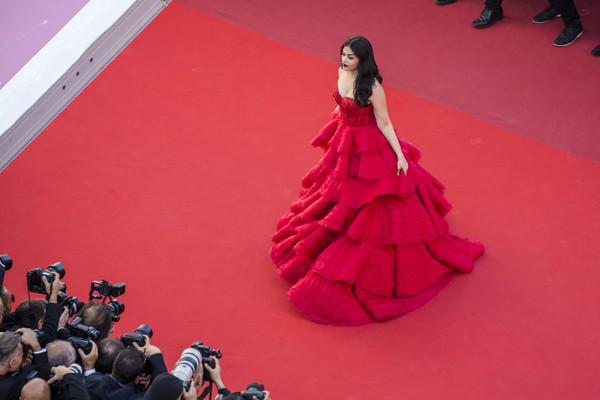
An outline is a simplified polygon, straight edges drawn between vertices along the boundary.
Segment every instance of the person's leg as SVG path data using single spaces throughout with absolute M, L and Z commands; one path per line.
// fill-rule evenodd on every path
M 531 20 L 535 23 L 544 23 L 549 21 L 556 17 L 561 16 L 560 12 L 554 8 L 551 1 L 549 1 L 549 3 L 548 7 L 541 12 L 535 15 Z
M 502 0 L 485 0 L 485 8 L 493 10 L 497 10 L 497 9 L 501 8 L 501 6 Z
M 573 0 L 550 0 L 551 6 L 557 10 L 560 14 L 563 21 L 566 25 L 570 25 L 576 28 L 580 29 L 582 28 L 580 16 L 579 15 Z
M 581 20 L 574 3 L 573 0 L 550 0 L 551 5 L 560 13 L 565 25 L 563 31 L 558 35 L 553 44 L 556 46 L 561 47 L 571 44 L 574 40 L 582 34 L 582 29 Z
M 488 27 L 492 25 L 503 18 L 503 11 L 501 6 L 502 0 L 485 0 L 485 7 L 482 12 L 479 18 L 471 23 L 475 28 L 483 28 Z

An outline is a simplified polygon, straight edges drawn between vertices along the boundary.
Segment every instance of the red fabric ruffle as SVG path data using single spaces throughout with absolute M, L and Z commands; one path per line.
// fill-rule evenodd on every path
M 313 141 L 311 145 L 323 148 L 324 153 L 320 161 L 302 180 L 303 189 L 299 198 L 291 204 L 290 211 L 279 220 L 270 253 L 281 277 L 293 285 L 289 293 L 290 300 L 299 311 L 316 322 L 338 325 L 359 325 L 400 315 L 419 307 L 435 296 L 449 281 L 453 272 L 471 272 L 473 260 L 485 251 L 482 244 L 452 235 L 444 218 L 452 206 L 443 197 L 444 186 L 419 165 L 420 152 L 407 142 L 400 140 L 402 150 L 409 164 L 408 175 L 396 174 L 396 156 L 377 126 L 372 107 L 360 107 L 351 99 L 341 98 L 336 89 L 334 96 L 340 108 L 332 113 L 330 121 Z

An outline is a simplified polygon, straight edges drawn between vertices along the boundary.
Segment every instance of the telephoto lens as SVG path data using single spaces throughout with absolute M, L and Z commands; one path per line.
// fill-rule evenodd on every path
M 82 366 L 76 363 L 69 365 L 69 368 L 72 373 L 77 373 L 81 374 L 83 373 L 83 369 Z
M 171 373 L 182 381 L 187 391 L 190 386 L 191 380 L 194 373 L 198 368 L 199 365 L 201 365 L 202 356 L 199 350 L 192 347 L 183 350 L 180 359 L 176 363 Z

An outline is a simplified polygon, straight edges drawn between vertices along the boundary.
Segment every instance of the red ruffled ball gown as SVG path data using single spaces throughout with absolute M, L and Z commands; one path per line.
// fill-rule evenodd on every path
M 324 148 L 322 159 L 302 180 L 303 189 L 298 200 L 291 204 L 290 211 L 279 220 L 270 253 L 281 277 L 293 285 L 288 294 L 294 306 L 308 318 L 320 323 L 345 326 L 359 325 L 394 317 L 418 308 L 431 299 L 448 283 L 454 272 L 471 272 L 474 259 L 484 252 L 483 244 L 452 235 L 444 218 L 451 206 L 443 197 L 444 186 L 417 163 L 420 157 L 419 149 L 400 139 L 402 150 L 409 165 L 408 174 L 397 175 L 397 156 L 377 126 L 372 106 L 360 107 L 352 98 L 342 97 L 336 87 L 334 97 L 339 107 L 331 116 L 331 120 L 310 144 Z

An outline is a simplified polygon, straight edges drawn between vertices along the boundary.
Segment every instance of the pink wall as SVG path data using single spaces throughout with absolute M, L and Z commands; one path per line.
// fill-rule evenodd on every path
M 0 88 L 1 88 L 73 17 L 89 0 L 20 0 L 16 1 L 0 1 Z

